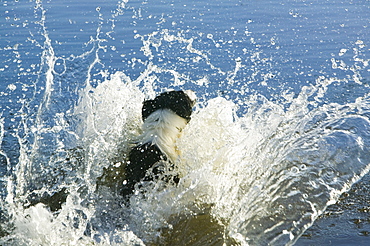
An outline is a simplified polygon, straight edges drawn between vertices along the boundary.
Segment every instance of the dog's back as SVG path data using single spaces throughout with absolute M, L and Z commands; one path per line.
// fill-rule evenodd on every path
M 152 168 L 155 163 L 162 161 L 166 161 L 167 158 L 161 151 L 157 146 L 151 143 L 146 143 L 139 145 L 135 146 L 130 152 L 129 157 L 129 161 L 126 166 L 125 174 L 126 178 L 124 186 L 124 192 L 123 192 L 125 196 L 131 194 L 134 189 L 135 184 L 141 180 L 148 181 L 153 179 L 153 177 L 147 175 L 148 170 Z M 158 170 L 151 170 L 152 175 L 159 175 Z

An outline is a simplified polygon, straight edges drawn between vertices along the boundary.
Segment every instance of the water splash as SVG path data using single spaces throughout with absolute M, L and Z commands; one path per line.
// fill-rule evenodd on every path
M 22 101 L 16 135 L 19 146 L 19 159 L 14 169 L 11 165 L 11 161 L 5 152 L 0 152 L 7 165 L 8 175 L 1 180 L 7 188 L 5 199 L 0 201 L 2 215 L 8 222 L 1 229 L 1 243 L 13 245 L 52 245 L 73 244 L 96 245 L 172 245 L 194 235 L 199 245 L 211 235 L 211 241 L 245 245 L 271 244 L 276 245 L 293 244 L 326 208 L 337 200 L 339 195 L 369 171 L 369 153 L 370 102 L 367 81 L 362 75 L 369 65 L 361 52 L 363 42 L 355 42 L 353 61 L 343 61 L 350 51 L 339 50 L 339 59 L 331 60 L 332 68 L 338 70 L 338 76 L 321 75 L 313 82 L 296 90 L 283 89 L 283 98 L 269 97 L 260 87 L 274 88 L 272 81 L 278 73 L 272 69 L 272 61 L 259 49 L 228 56 L 228 62 L 219 61 L 205 47 L 212 45 L 219 54 L 230 53 L 230 49 L 220 49 L 229 42 L 217 40 L 210 34 L 199 33 L 195 36 L 164 28 L 145 34 L 135 34 L 134 39 L 141 42 L 138 49 L 143 55 L 133 54 L 127 67 L 138 72 L 136 77 L 128 70 L 111 71 L 103 58 L 115 36 L 116 25 L 126 9 L 125 1 L 119 3 L 107 23 L 101 8 L 96 9 L 99 22 L 94 35 L 86 44 L 87 52 L 67 58 L 57 55 L 47 28 L 46 12 L 41 2 L 37 2 L 35 10 L 40 15 L 39 28 L 41 38 L 32 33 L 32 43 L 42 50 L 39 76 L 33 87 L 34 95 Z M 140 133 L 141 101 L 169 88 L 190 88 L 196 90 L 200 98 L 191 121 L 178 143 L 182 156 L 175 164 L 182 179 L 178 186 L 163 186 L 159 183 L 146 185 L 130 199 L 131 206 L 127 207 L 122 198 L 108 187 L 97 188 L 96 184 L 107 169 L 118 170 L 123 165 L 132 140 Z M 353 96 L 345 100 L 339 100 L 334 93 L 340 85 L 359 88 Z M 50 211 L 50 199 L 62 191 L 67 191 L 65 202 L 57 211 Z M 7 131 L 1 121 L 1 141 Z M 18 86 L 8 86 L 10 91 L 15 92 Z M 212 228 L 196 232 L 193 228 Z M 142 18 L 138 12 L 136 18 Z

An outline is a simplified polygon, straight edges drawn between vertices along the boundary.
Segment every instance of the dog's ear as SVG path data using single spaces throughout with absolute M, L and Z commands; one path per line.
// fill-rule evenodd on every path
M 189 122 L 191 118 L 192 108 L 194 104 L 188 95 L 183 91 L 171 91 L 163 93 L 160 96 L 162 100 L 162 105 L 164 105 L 169 109 L 176 113 L 179 116 L 185 119 Z
M 149 117 L 150 113 L 151 114 L 158 109 L 158 106 L 155 100 L 147 100 L 143 102 L 142 113 L 142 118 L 144 122 L 145 120 L 145 119 Z

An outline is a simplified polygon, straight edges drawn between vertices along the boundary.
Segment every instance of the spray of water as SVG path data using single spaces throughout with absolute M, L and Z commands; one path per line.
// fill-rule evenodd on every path
M 101 82 L 95 83 L 93 78 L 96 66 L 104 66 L 100 58 L 100 52 L 104 51 L 107 40 L 101 37 L 104 20 L 98 9 L 100 23 L 95 36 L 89 42 L 92 48 L 81 55 L 67 59 L 56 56 L 45 23 L 46 13 L 39 1 L 36 7 L 41 13 L 40 27 L 44 42 L 38 45 L 43 49 L 40 64 L 40 74 L 36 83 L 45 85 L 40 96 L 25 101 L 21 110 L 23 115 L 18 126 L 19 159 L 15 168 L 8 166 L 8 175 L 2 179 L 7 188 L 6 197 L 0 204 L 8 219 L 1 227 L 1 244 L 21 245 L 173 245 L 186 242 L 192 245 L 202 245 L 206 242 L 223 243 L 234 245 L 292 245 L 299 237 L 329 205 L 335 203 L 341 193 L 347 190 L 369 170 L 370 95 L 365 93 L 346 103 L 337 103 L 327 98 L 328 90 L 339 84 L 348 84 L 352 80 L 320 76 L 312 85 L 303 86 L 298 94 L 285 91 L 282 100 L 274 100 L 251 90 L 237 82 L 238 75 L 246 68 L 240 57 L 228 72 L 213 64 L 207 52 L 195 48 L 194 40 L 181 33 L 174 33 L 166 29 L 134 37 L 142 42 L 141 50 L 147 61 L 132 60 L 133 64 L 139 64 L 144 68 L 138 77 L 130 77 L 125 71 L 109 72 L 100 69 Z M 182 157 L 175 162 L 176 171 L 181 177 L 179 184 L 144 183 L 130 199 L 130 205 L 111 187 L 125 162 L 133 140 L 141 132 L 141 102 L 168 88 L 195 88 L 200 99 L 195 109 L 192 119 L 183 132 L 183 137 L 176 142 Z M 185 51 L 179 62 L 194 64 L 225 78 L 223 84 L 230 92 L 224 97 L 216 84 L 206 76 L 195 79 L 186 71 L 161 63 L 160 56 L 173 56 L 179 46 Z M 338 60 L 332 60 L 332 67 L 353 72 L 353 80 L 359 87 L 362 83 L 361 70 L 368 66 L 368 60 L 359 58 L 359 51 L 355 50 L 355 65 L 344 65 Z M 121 2 L 112 16 L 111 29 L 113 33 L 115 20 L 121 15 L 126 2 Z M 112 172 L 110 179 L 100 187 L 96 185 L 108 169 Z M 161 73 L 171 77 L 170 82 L 161 87 Z M 258 64 L 261 60 L 251 51 L 250 60 Z M 63 81 L 73 81 L 80 78 L 80 83 L 71 82 L 66 86 Z M 1 120 L 1 141 L 5 131 Z M 37 109 L 33 114 L 31 105 L 37 105 Z M 6 153 L 0 153 L 10 163 Z

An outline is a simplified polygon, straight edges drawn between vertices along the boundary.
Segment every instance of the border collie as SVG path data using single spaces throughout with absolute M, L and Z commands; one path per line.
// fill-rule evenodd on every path
M 163 181 L 178 183 L 179 179 L 176 175 L 167 175 L 166 170 L 172 171 L 174 163 L 179 156 L 179 152 L 174 144 L 179 136 L 180 137 L 182 130 L 191 119 L 192 109 L 196 101 L 196 97 L 193 91 L 188 90 L 186 91 L 170 91 L 162 93 L 152 100 L 147 100 L 143 102 L 142 112 L 143 126 L 143 133 L 139 136 L 135 147 L 133 147 L 129 153 L 127 164 L 117 168 L 113 167 L 104 170 L 103 175 L 97 179 L 97 190 L 101 186 L 109 187 L 116 191 L 120 192 L 126 198 L 134 192 L 136 184 L 142 181 L 158 180 L 159 176 Z M 24 208 L 36 205 L 41 202 L 50 208 L 51 211 L 56 212 L 60 210 L 68 195 L 67 188 L 64 187 L 52 194 L 45 192 L 41 195 L 36 192 L 32 192 L 27 198 Z M 78 162 L 83 161 L 83 149 L 77 148 L 70 151 L 70 155 L 66 160 L 67 162 Z M 121 186 L 123 181 L 124 187 Z
M 192 109 L 195 103 L 196 99 L 194 92 L 189 90 L 185 91 L 170 91 L 162 93 L 152 100 L 147 100 L 143 102 L 142 112 L 143 126 L 143 132 L 139 137 L 135 147 L 131 149 L 125 171 L 125 176 L 123 196 L 131 195 L 135 189 L 135 184 L 142 180 L 145 181 L 155 180 L 167 170 L 173 169 L 173 165 L 179 154 L 175 144 L 176 139 L 180 136 L 182 130 L 187 124 L 191 118 Z M 177 184 L 180 179 L 176 176 L 171 178 L 165 177 L 166 181 L 171 180 Z

